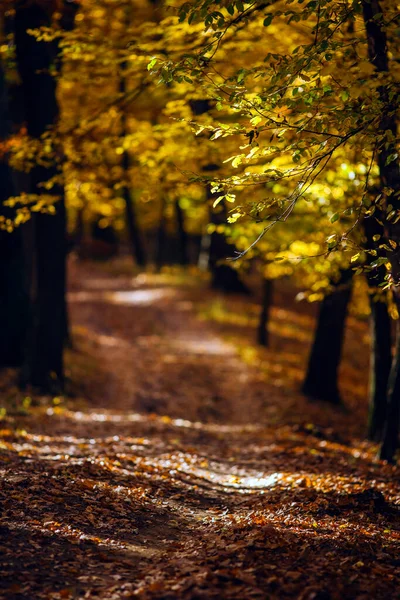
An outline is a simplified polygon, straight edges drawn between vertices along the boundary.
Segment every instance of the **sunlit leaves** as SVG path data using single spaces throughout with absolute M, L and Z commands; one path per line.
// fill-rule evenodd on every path
M 366 202 L 367 188 L 377 184 L 376 145 L 394 143 L 390 131 L 376 136 L 376 125 L 384 109 L 379 99 L 379 88 L 386 84 L 391 101 L 396 101 L 396 64 L 391 60 L 394 76 L 378 73 L 369 60 L 359 5 L 321 1 L 304 4 L 297 1 L 269 5 L 197 0 L 157 11 L 157 17 L 144 5 L 138 17 L 127 22 L 128 1 L 113 14 L 111 4 L 90 2 L 81 7 L 75 31 L 61 40 L 66 63 L 59 83 L 64 133 L 50 152 L 61 142 L 68 161 L 65 171 L 68 202 L 74 211 L 86 204 L 88 217 L 96 212 L 121 224 L 120 194 L 126 181 L 132 186 L 144 227 L 153 227 L 159 216 L 162 194 L 167 197 L 167 214 L 176 198 L 183 194 L 188 200 L 189 227 L 204 232 L 208 214 L 206 187 L 210 178 L 204 169 L 210 162 L 219 168 L 214 178 L 218 196 L 234 195 L 231 234 L 242 251 L 257 237 L 261 226 L 269 229 L 263 244 L 249 254 L 272 260 L 299 238 L 318 244 L 322 253 L 328 236 L 336 236 L 340 243 L 330 244 L 328 260 L 320 259 L 321 265 L 302 264 L 308 276 L 348 263 L 362 243 L 361 219 L 373 215 L 378 202 L 385 202 L 391 191 L 386 189 L 383 200 Z M 122 64 L 126 75 L 127 97 L 119 97 L 119 78 Z M 394 206 L 384 214 L 388 223 L 395 224 L 399 217 Z M 130 159 L 129 173 L 121 174 L 121 161 L 126 152 Z M 398 160 L 397 152 L 388 152 L 387 166 Z M 389 26 L 392 56 L 396 54 L 396 41 Z M 126 117 L 127 134 L 121 139 L 121 118 Z M 333 258 L 334 251 L 340 250 L 341 257 Z M 240 205 L 243 218 L 236 218 Z M 343 162 L 349 166 L 341 172 Z

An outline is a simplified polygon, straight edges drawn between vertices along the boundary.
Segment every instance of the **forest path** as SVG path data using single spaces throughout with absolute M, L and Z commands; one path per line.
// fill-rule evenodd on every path
M 97 266 L 73 264 L 69 298 L 76 349 L 69 357 L 71 376 L 85 393 L 86 400 L 47 403 L 4 420 L 0 443 L 1 488 L 0 493 L 0 588 L 7 599 L 135 598 L 184 599 L 201 598 L 299 598 L 306 600 L 369 598 L 400 598 L 399 469 L 375 461 L 374 447 L 360 440 L 359 415 L 366 413 L 351 381 L 345 391 L 349 412 L 312 404 L 296 392 L 311 331 L 312 318 L 280 307 L 273 313 L 271 349 L 258 351 L 244 334 L 254 307 L 250 302 L 217 298 L 188 276 L 120 275 Z M 351 334 L 346 352 L 356 361 L 363 345 Z M 225 321 L 224 328 L 198 314 Z M 346 375 L 356 373 L 358 363 L 352 362 Z M 240 328 L 240 337 L 232 335 L 231 325 Z
M 111 277 L 99 270 L 94 277 L 89 275 L 75 284 L 76 278 L 72 278 L 72 290 L 69 296 L 74 326 L 96 346 L 95 354 L 106 377 L 101 399 L 96 389 L 97 403 L 102 402 L 104 407 L 180 417 L 192 420 L 243 423 L 257 422 L 266 396 L 261 381 L 256 388 L 248 385 L 251 371 L 239 358 L 233 345 L 225 341 L 206 323 L 197 319 L 194 313 L 193 295 L 207 293 L 201 286 L 191 287 L 179 286 L 171 287 L 171 282 L 179 281 L 179 277 L 142 274 L 136 277 L 123 276 Z

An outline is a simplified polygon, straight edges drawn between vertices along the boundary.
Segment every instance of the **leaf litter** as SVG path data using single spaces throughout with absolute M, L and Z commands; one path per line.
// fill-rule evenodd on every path
M 367 352 L 362 325 L 351 323 L 358 334 L 347 336 L 342 382 L 347 410 L 310 403 L 297 392 L 299 375 L 304 367 L 312 313 L 294 309 L 283 292 L 273 313 L 271 349 L 258 349 L 252 344 L 252 328 L 233 316 L 254 312 L 251 300 L 219 298 L 189 276 L 116 274 L 96 266 L 72 263 L 70 300 L 75 346 L 68 359 L 76 398 L 37 401 L 25 411 L 11 411 L 2 418 L 0 436 L 0 465 L 2 481 L 0 492 L 0 596 L 15 599 L 132 598 L 188 599 L 195 598 L 298 598 L 302 600 L 400 598 L 400 501 L 399 468 L 376 460 L 376 447 L 363 439 L 366 416 L 365 368 Z

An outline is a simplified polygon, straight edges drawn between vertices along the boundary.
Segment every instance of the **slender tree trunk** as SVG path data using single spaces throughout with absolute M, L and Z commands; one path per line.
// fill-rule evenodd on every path
M 165 258 L 166 240 L 166 216 L 165 212 L 166 206 L 166 200 L 164 194 L 161 201 L 159 225 L 157 230 L 156 243 L 156 257 L 155 261 L 157 269 L 161 269 L 161 268 L 166 262 Z
M 231 266 L 227 259 L 232 258 L 235 252 L 234 246 L 228 242 L 224 233 L 218 231 L 218 226 L 227 224 L 227 212 L 225 202 L 220 202 L 215 209 L 210 208 L 210 222 L 217 227 L 211 234 L 209 248 L 209 267 L 211 274 L 211 287 L 226 293 L 249 294 L 249 288 L 241 281 L 238 271 Z M 210 202 L 216 197 L 212 192 L 210 186 L 207 186 L 207 195 Z M 210 171 L 215 169 L 215 165 L 210 165 L 205 169 Z
M 343 271 L 340 281 L 336 284 L 336 289 L 329 295 L 325 297 L 321 304 L 316 331 L 312 347 L 305 379 L 302 388 L 302 392 L 312 398 L 334 404 L 341 404 L 341 399 L 338 386 L 338 369 L 340 364 L 348 304 L 351 297 L 351 289 L 353 270 Z
M 127 186 L 124 189 L 125 213 L 126 217 L 126 221 L 128 229 L 132 255 L 137 265 L 144 268 L 147 264 L 147 260 L 142 238 L 137 219 L 135 207 Z M 127 175 L 126 171 L 125 178 Z
M 185 228 L 185 214 L 180 204 L 179 199 L 177 199 L 175 203 L 175 210 L 177 223 L 177 227 L 179 248 L 179 256 L 181 266 L 185 266 L 189 263 L 188 256 L 188 237 Z
M 397 133 L 397 108 L 396 101 L 390 95 L 389 84 L 378 87 L 378 91 L 382 107 L 382 116 L 379 125 L 379 130 L 382 135 L 382 140 L 377 149 L 377 156 L 382 190 L 388 188 L 393 191 L 389 198 L 394 210 L 400 211 L 400 163 L 398 158 L 396 141 Z M 400 403 L 400 341 L 398 330 L 395 354 L 392 361 L 387 394 L 387 413 L 380 456 L 384 460 L 393 461 L 398 444 Z M 379 0 L 362 0 L 363 16 L 367 35 L 369 59 L 378 73 L 389 73 L 389 63 L 386 31 L 382 24 L 384 16 Z M 397 244 L 396 249 L 391 252 L 388 257 L 390 261 L 394 296 L 398 310 L 400 311 L 400 222 L 386 221 L 386 232 L 389 239 Z
M 396 339 L 395 354 L 392 363 L 389 377 L 388 390 L 388 398 L 386 418 L 381 449 L 380 450 L 380 459 L 393 462 L 396 451 L 398 447 L 399 426 L 400 414 L 400 324 L 398 320 L 396 327 Z
M 208 264 L 211 274 L 211 287 L 227 293 L 249 294 L 250 290 L 240 279 L 238 271 L 230 266 L 226 259 L 233 257 L 235 249 L 233 245 L 229 244 L 224 234 L 216 230 L 210 235 L 209 242 L 209 255 Z M 210 222 L 217 226 L 222 224 L 226 224 L 227 216 L 226 205 L 222 201 L 214 211 L 211 205 L 215 196 L 211 191 L 211 186 L 207 185 L 207 197 L 210 203 Z M 200 115 L 208 112 L 211 108 L 210 100 L 206 99 L 199 99 L 190 101 L 191 108 L 194 115 Z M 204 172 L 210 172 L 217 171 L 219 167 L 216 164 L 210 163 L 203 167 Z M 202 262 L 202 255 L 199 260 Z
M 387 306 L 384 302 L 375 300 L 372 297 L 370 302 L 371 308 L 370 327 L 371 335 L 371 347 L 369 403 L 368 438 L 375 441 L 381 441 L 386 418 L 387 406 L 387 397 L 388 383 L 392 359 L 391 336 L 391 321 L 388 311 Z
M 392 357 L 391 321 L 386 302 L 378 294 L 380 284 L 384 283 L 387 270 L 382 266 L 377 269 L 367 272 L 367 278 L 370 296 L 370 307 L 371 311 L 370 322 L 371 343 L 370 356 L 369 401 L 368 438 L 374 441 L 381 441 L 386 417 L 387 394 L 388 382 Z M 366 249 L 379 252 L 379 242 L 374 242 L 374 236 L 384 236 L 384 228 L 381 224 L 385 217 L 375 212 L 374 216 L 364 220 L 364 229 L 366 237 Z M 369 265 L 377 258 L 369 254 Z
M 33 330 L 31 336 L 31 345 L 22 376 L 24 383 L 29 383 L 51 393 L 62 389 L 64 380 L 63 355 L 66 307 L 65 303 L 66 271 L 66 215 L 64 201 L 64 189 L 60 186 L 54 186 L 50 193 L 60 196 L 55 205 L 56 214 L 52 216 L 44 214 L 35 215 L 36 293 Z M 58 108 L 56 96 L 56 82 L 48 70 L 57 59 L 59 49 L 55 43 L 39 42 L 27 31 L 50 23 L 49 12 L 36 3 L 18 2 L 15 16 L 15 36 L 18 66 L 21 78 L 25 105 L 25 116 L 28 132 L 32 137 L 39 138 L 58 118 Z M 54 165 L 49 167 L 37 166 L 31 171 L 31 193 L 43 194 L 42 182 L 50 179 L 59 173 L 58 166 Z
M 26 283 L 25 265 L 21 227 L 10 232 L 0 230 L 0 367 L 20 366 L 23 361 L 30 311 L 29 295 Z M 11 196 L 15 194 L 12 172 L 8 164 L 6 155 L 1 155 L 0 160 L 0 215 L 6 218 L 13 219 L 15 215 L 13 210 L 4 206 L 3 203 Z M 9 117 L 7 92 L 4 73 L 0 62 L 0 143 L 5 143 L 11 131 L 11 125 Z
M 210 251 L 211 237 L 209 233 L 206 232 L 202 234 L 200 241 L 200 245 L 197 264 L 200 270 L 205 271 L 209 270 L 209 263 Z
M 268 328 L 271 306 L 272 306 L 273 282 L 267 278 L 263 278 L 263 286 L 262 305 L 260 313 L 259 323 L 257 331 L 257 342 L 261 345 L 267 347 L 269 344 L 269 333 Z

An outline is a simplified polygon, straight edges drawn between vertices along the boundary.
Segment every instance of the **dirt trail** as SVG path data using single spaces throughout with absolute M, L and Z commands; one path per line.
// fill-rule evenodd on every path
M 234 338 L 231 328 L 200 319 L 196 314 L 210 305 L 221 313 L 211 293 L 188 277 L 114 275 L 92 266 L 74 265 L 69 298 L 76 347 L 70 358 L 72 378 L 84 378 L 83 388 L 88 399 L 35 407 L 26 414 L 5 417 L 0 442 L 0 467 L 2 471 L 0 533 L 0 597 L 21 599 L 132 598 L 186 599 L 199 598 L 299 598 L 306 600 L 369 598 L 400 598 L 399 469 L 375 461 L 375 448 L 359 440 L 359 416 L 366 412 L 358 396 L 347 389 L 348 412 L 309 403 L 295 391 L 309 340 L 311 318 L 292 314 L 283 307 L 274 313 L 272 350 L 257 352 L 242 333 Z M 244 309 L 237 298 L 227 302 L 223 316 Z M 355 345 L 346 350 L 357 361 Z M 353 361 L 348 368 L 357 371 L 358 363 Z M 250 301 L 244 311 L 253 311 Z
M 96 344 L 96 354 L 103 370 L 108 375 L 101 401 L 112 408 L 180 417 L 192 420 L 246 423 L 257 421 L 265 394 L 261 384 L 255 389 L 248 384 L 251 377 L 250 370 L 238 357 L 232 344 L 226 342 L 209 326 L 195 317 L 193 295 L 207 293 L 200 288 L 172 288 L 163 282 L 162 276 L 111 277 L 100 273 L 95 277 L 88 275 L 70 295 L 73 323 Z M 252 380 L 258 379 L 255 372 Z

